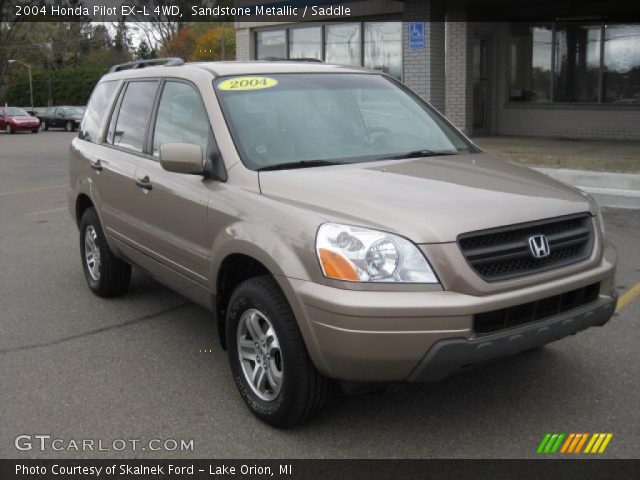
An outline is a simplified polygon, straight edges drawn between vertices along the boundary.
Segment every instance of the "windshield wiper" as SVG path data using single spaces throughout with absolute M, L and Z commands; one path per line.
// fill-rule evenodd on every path
M 276 170 L 293 169 L 323 166 L 338 165 L 339 163 L 329 161 L 325 160 L 302 160 L 304 161 L 281 163 L 275 164 L 262 167 L 258 168 L 257 171 L 267 171 Z
M 425 149 L 420 150 L 416 150 L 405 153 L 398 155 L 380 158 L 379 160 L 405 159 L 410 158 L 429 157 L 436 156 L 453 155 L 457 155 L 461 152 L 455 151 L 437 151 Z

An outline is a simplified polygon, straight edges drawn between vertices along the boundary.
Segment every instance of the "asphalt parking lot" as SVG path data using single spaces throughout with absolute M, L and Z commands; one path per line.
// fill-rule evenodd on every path
M 462 374 L 433 385 L 393 384 L 385 394 L 354 397 L 331 395 L 322 414 L 309 425 L 293 431 L 277 431 L 257 421 L 243 404 L 231 379 L 225 353 L 218 345 L 209 313 L 136 271 L 129 294 L 114 300 L 99 299 L 87 289 L 81 268 L 76 228 L 66 209 L 66 151 L 73 134 L 52 131 L 33 134 L 0 135 L 0 438 L 0 458 L 54 457 L 296 458 L 509 458 L 536 457 L 535 449 L 546 432 L 612 432 L 614 436 L 604 456 L 608 458 L 640 457 L 640 348 L 640 297 L 628 303 L 605 328 L 596 328 L 542 348 Z M 193 439 L 193 451 L 164 452 L 138 451 L 17 451 L 13 441 L 19 434 L 45 434 L 64 439 L 102 439 L 109 447 L 113 439 Z M 640 282 L 640 211 L 606 209 L 607 235 L 619 247 L 620 263 L 618 283 L 621 294 Z

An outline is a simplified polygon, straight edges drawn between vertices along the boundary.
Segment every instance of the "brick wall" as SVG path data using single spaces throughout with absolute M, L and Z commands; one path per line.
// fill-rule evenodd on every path
M 472 49 L 470 24 L 464 21 L 464 15 L 456 12 L 447 14 L 447 20 L 445 28 L 445 35 L 446 41 L 445 45 L 446 87 L 446 107 L 445 112 L 449 120 L 453 123 L 462 131 L 467 134 L 472 134 L 473 125 L 472 69 Z
M 608 139 L 629 140 L 640 140 L 640 112 L 636 107 L 610 109 L 602 108 L 584 109 L 579 107 L 573 108 L 523 108 L 504 106 L 498 110 L 498 124 L 497 133 L 507 135 L 521 135 L 566 138 Z
M 403 22 L 403 82 L 433 106 L 443 113 L 445 108 L 445 82 L 444 59 L 445 29 L 443 20 L 444 16 L 443 4 L 439 1 L 433 0 L 406 0 L 405 5 L 405 19 L 412 20 L 419 18 L 425 19 L 425 48 L 419 49 L 408 49 L 409 21 Z
M 251 56 L 251 33 L 249 28 L 236 28 L 236 60 L 241 60 L 243 61 L 250 60 Z

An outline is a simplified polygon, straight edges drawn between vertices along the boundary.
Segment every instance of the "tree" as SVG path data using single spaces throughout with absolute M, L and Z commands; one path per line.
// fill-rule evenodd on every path
M 205 61 L 206 60 L 226 60 L 235 58 L 235 31 L 231 26 L 225 23 L 221 23 L 214 26 L 197 37 L 194 51 L 192 53 L 193 60 Z
M 168 56 L 182 58 L 186 60 L 191 60 L 192 54 L 196 47 L 196 37 L 193 32 L 188 26 L 180 29 L 176 35 L 175 34 L 168 44 L 164 49 L 164 53 Z
M 158 58 L 155 49 L 151 49 L 145 40 L 143 39 L 140 43 L 137 50 L 135 55 L 137 60 L 142 60 Z

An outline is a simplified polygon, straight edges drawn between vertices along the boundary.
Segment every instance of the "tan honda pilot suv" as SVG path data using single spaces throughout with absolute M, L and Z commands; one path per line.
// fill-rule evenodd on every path
M 613 316 L 617 299 L 614 280 L 617 252 L 607 241 L 599 207 L 588 195 L 529 169 L 499 159 L 480 150 L 438 112 L 396 80 L 377 71 L 305 61 L 185 63 L 177 58 L 116 65 L 96 86 L 69 155 L 69 208 L 79 228 L 82 267 L 90 289 L 103 298 L 126 293 L 133 265 L 212 312 L 240 394 L 255 416 L 281 429 L 305 422 L 321 409 L 331 380 L 353 393 L 397 381 L 434 382 L 469 367 L 537 347 L 594 326 L 602 326 Z

